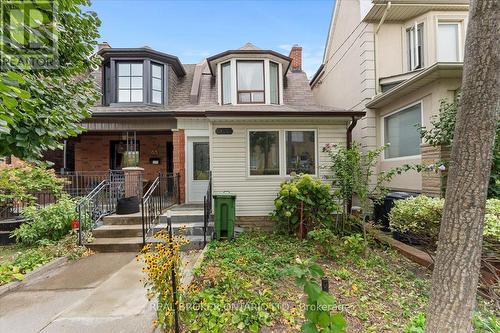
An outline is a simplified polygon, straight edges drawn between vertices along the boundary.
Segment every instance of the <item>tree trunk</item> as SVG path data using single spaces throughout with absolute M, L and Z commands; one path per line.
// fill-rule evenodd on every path
M 458 111 L 451 156 L 444 209 L 432 282 L 432 292 L 427 314 L 426 333 L 453 333 L 472 332 L 471 318 L 475 305 L 482 246 L 482 236 L 488 183 L 499 108 L 500 18 L 500 0 L 471 0 L 469 20 L 466 39 L 461 104 Z

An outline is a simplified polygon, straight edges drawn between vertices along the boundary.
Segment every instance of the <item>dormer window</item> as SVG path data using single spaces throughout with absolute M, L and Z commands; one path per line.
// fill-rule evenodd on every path
M 224 105 L 231 104 L 231 62 L 227 62 L 221 65 L 221 78 L 222 86 L 221 84 L 222 96 L 222 104 Z
M 118 66 L 118 102 L 143 102 L 143 63 L 125 63 L 119 62 L 117 68 Z
M 152 103 L 158 104 L 162 104 L 163 102 L 163 65 L 156 64 L 152 64 L 151 67 L 151 77 L 152 81 L 151 86 L 152 93 L 151 98 Z
M 244 104 L 261 103 L 265 103 L 264 76 L 264 61 L 237 61 L 237 93 L 238 103 Z
M 270 78 L 270 103 L 273 104 L 278 104 L 280 103 L 279 98 L 279 67 L 278 63 L 270 62 L 270 70 L 269 74 Z

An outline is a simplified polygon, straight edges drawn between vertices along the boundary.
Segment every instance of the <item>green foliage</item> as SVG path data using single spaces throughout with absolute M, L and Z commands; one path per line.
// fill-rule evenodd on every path
M 451 102 L 445 99 L 441 100 L 440 103 L 439 114 L 431 117 L 431 127 L 429 130 L 424 126 L 420 127 L 420 133 L 425 142 L 433 146 L 440 146 L 438 145 L 448 146 L 452 144 L 456 120 L 456 116 L 459 105 L 460 95 L 456 95 L 458 96 Z
M 381 147 L 362 153 L 360 145 L 355 143 L 349 148 L 328 144 L 322 150 L 328 153 L 331 161 L 330 168 L 333 180 L 333 187 L 337 189 L 337 194 L 344 204 L 344 212 L 346 216 L 350 213 L 346 211 L 347 207 L 347 203 L 355 194 L 360 201 L 362 209 L 366 212 L 368 211 L 370 200 L 376 200 L 382 198 L 388 191 L 386 184 L 397 175 L 410 170 L 414 170 L 421 171 L 422 167 L 420 166 L 406 164 L 400 167 L 393 168 L 376 173 L 376 164 L 378 163 L 380 156 L 384 151 L 386 146 Z M 370 185 L 370 180 L 376 177 L 376 182 Z
M 280 192 L 274 202 L 275 210 L 270 214 L 273 221 L 277 222 L 280 227 L 284 228 L 291 228 L 290 231 L 296 231 L 300 223 L 300 215 L 301 203 L 303 203 L 303 217 L 306 228 L 310 230 L 316 227 L 323 226 L 332 226 L 334 217 L 333 214 L 338 211 L 338 207 L 335 202 L 330 192 L 330 186 L 321 182 L 321 180 L 316 179 L 309 175 L 299 175 L 286 181 L 281 184 Z
M 27 245 L 41 244 L 52 241 L 57 241 L 69 233 L 71 226 L 71 221 L 76 219 L 76 201 L 64 195 L 55 203 L 38 209 L 36 206 L 31 206 L 23 210 L 22 216 L 28 220 L 12 233 L 17 242 Z
M 432 198 L 422 195 L 415 197 L 396 201 L 394 206 L 389 214 L 390 229 L 403 233 L 408 232 L 433 245 L 437 242 L 444 204 L 444 199 Z M 483 234 L 486 241 L 496 242 L 500 242 L 500 199 L 487 199 L 486 206 L 485 222 Z
M 342 241 L 344 249 L 344 250 L 352 256 L 358 256 L 362 254 L 366 249 L 366 242 L 362 234 L 356 233 L 358 234 L 354 234 L 342 237 Z
M 305 315 L 306 320 L 300 330 L 305 333 L 327 332 L 332 333 L 341 333 L 346 332 L 347 323 L 341 313 L 332 314 L 332 310 L 337 307 L 337 301 L 332 295 L 322 290 L 316 281 L 325 276 L 323 269 L 311 259 L 303 261 L 298 258 L 296 258 L 297 265 L 290 268 L 289 273 L 295 277 L 297 285 L 303 288 L 304 293 L 307 295 Z
M 66 257 L 72 260 L 76 259 L 82 256 L 86 251 L 84 247 L 77 246 L 76 235 L 68 235 L 58 242 L 37 247 L 20 247 L 14 258 L 13 258 L 0 262 L 0 285 L 16 280 L 20 281 L 24 279 L 25 274 L 47 263 L 57 257 Z
M 307 233 L 308 238 L 315 242 L 320 249 L 321 253 L 330 257 L 331 258 L 337 258 L 338 254 L 337 247 L 334 245 L 338 243 L 338 236 L 334 232 L 329 229 L 316 229 L 311 231 Z
M 46 192 L 51 193 L 58 197 L 61 194 L 63 183 L 62 179 L 57 178 L 53 170 L 42 167 L 38 167 L 27 164 L 15 167 L 8 167 L 0 169 L 0 204 L 16 200 L 17 202 L 32 203 L 36 200 L 33 194 L 40 192 Z
M 438 237 L 440 225 L 444 203 L 444 199 L 438 198 L 433 198 L 422 195 L 404 200 L 397 200 L 394 207 L 390 211 L 389 216 L 390 226 L 393 231 L 397 231 L 403 233 L 410 233 L 434 246 Z
M 496 316 L 496 315 L 488 313 L 483 314 L 479 313 L 474 313 L 473 320 L 472 320 L 475 333 L 496 333 L 500 331 L 500 322 Z M 426 318 L 424 313 L 420 313 L 416 316 L 405 326 L 404 333 L 425 333 Z
M 433 146 L 450 146 L 452 145 L 457 113 L 460 103 L 460 95 L 459 93 L 452 103 L 445 99 L 441 100 L 439 114 L 432 117 L 431 120 L 431 128 L 421 127 L 420 130 L 421 136 L 425 142 Z M 488 190 L 488 198 L 500 198 L 500 120 L 497 126 L 496 135 L 496 139 L 493 152 L 492 164 Z
M 44 151 L 58 148 L 62 139 L 80 134 L 84 129 L 79 123 L 90 115 L 89 109 L 98 100 L 98 92 L 90 71 L 97 67 L 99 60 L 97 56 L 91 56 L 95 49 L 100 22 L 95 12 L 85 12 L 84 8 L 91 3 L 87 0 L 57 0 L 58 13 L 55 26 L 59 33 L 57 43 L 59 65 L 52 69 L 34 69 L 27 66 L 20 67 L 15 70 L 0 72 L 0 139 L 0 156 L 13 155 L 28 161 L 37 161 Z M 10 58 L 2 50 L 0 56 Z
M 497 242 L 500 242 L 500 199 L 488 199 L 486 203 L 485 218 L 483 234 L 485 239 Z

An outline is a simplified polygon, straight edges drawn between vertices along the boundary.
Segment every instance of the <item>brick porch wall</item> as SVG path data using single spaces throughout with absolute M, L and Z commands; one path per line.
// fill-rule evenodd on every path
M 180 174 L 179 181 L 180 202 L 183 203 L 186 201 L 185 194 L 186 196 L 185 187 L 185 134 L 183 129 L 173 130 L 173 172 L 175 176 L 178 172 Z
M 75 171 L 107 171 L 110 167 L 110 141 L 121 140 L 123 139 L 121 134 L 98 135 L 88 134 L 83 134 L 77 141 L 75 147 Z M 165 133 L 160 133 L 156 134 L 137 135 L 137 139 L 140 144 L 140 159 L 139 166 L 144 168 L 144 180 L 153 180 L 159 172 L 165 173 L 167 165 L 166 154 L 166 142 L 172 140 L 172 135 Z M 149 160 L 157 150 L 158 154 L 156 157 L 160 157 L 160 164 L 156 165 L 150 164 Z

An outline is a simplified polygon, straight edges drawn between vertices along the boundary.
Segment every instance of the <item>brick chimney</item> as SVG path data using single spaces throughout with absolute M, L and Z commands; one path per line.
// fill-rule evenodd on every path
M 101 49 L 111 48 L 110 44 L 109 43 L 105 41 L 106 42 L 99 43 L 98 46 L 98 51 L 103 50 Z
M 292 47 L 289 56 L 291 59 L 291 71 L 293 72 L 297 72 L 302 71 L 302 49 L 303 48 L 296 44 Z

